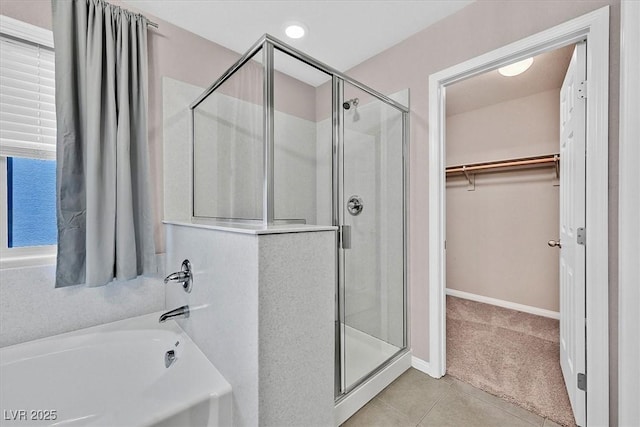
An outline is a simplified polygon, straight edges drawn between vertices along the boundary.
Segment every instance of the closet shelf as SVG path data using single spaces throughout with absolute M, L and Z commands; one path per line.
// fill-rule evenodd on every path
M 534 167 L 541 167 L 554 166 L 556 169 L 556 176 L 559 176 L 559 153 L 541 156 L 520 158 L 470 164 L 464 165 L 450 166 L 446 168 L 446 175 L 463 173 L 471 183 L 469 173 L 487 172 L 493 170 L 508 168 L 516 168 L 525 167 L 529 168 Z
M 502 169 L 509 170 L 524 168 L 547 167 L 551 166 L 555 167 L 556 178 L 559 178 L 559 161 L 560 155 L 556 153 L 542 156 L 527 157 L 487 162 L 475 163 L 464 165 L 450 166 L 446 168 L 446 175 L 460 174 L 464 174 L 469 184 L 468 190 L 472 192 L 475 188 L 475 184 L 474 173 L 489 172 Z

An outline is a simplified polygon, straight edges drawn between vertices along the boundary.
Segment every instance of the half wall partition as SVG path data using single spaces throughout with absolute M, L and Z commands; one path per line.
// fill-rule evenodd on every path
M 288 224 L 335 225 L 338 229 L 336 270 L 336 400 L 341 399 L 408 351 L 406 272 L 406 230 L 408 158 L 408 108 L 400 102 L 387 97 L 268 35 L 264 36 L 191 105 L 193 163 L 192 210 L 194 221 L 244 222 L 259 227 L 284 227 Z

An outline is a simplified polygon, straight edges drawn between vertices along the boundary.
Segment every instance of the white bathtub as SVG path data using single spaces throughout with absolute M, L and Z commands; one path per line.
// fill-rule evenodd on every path
M 158 324 L 159 312 L 0 349 L 0 425 L 5 426 L 193 426 L 223 426 L 232 424 L 231 404 L 231 387 L 180 327 L 174 321 Z M 173 349 L 177 357 L 171 366 L 165 368 L 165 352 Z

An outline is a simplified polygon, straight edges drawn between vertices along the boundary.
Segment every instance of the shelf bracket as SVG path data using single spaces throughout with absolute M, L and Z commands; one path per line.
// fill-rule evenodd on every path
M 462 171 L 464 174 L 468 182 L 467 190 L 470 191 L 474 191 L 475 189 L 475 174 L 469 174 L 466 169 L 466 166 L 462 165 Z

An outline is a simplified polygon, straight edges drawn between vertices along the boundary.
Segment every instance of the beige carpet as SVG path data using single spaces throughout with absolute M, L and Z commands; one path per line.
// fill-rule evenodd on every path
M 447 373 L 452 376 L 565 426 L 575 426 L 574 420 L 559 363 L 559 321 L 543 317 L 458 298 L 447 296 Z

